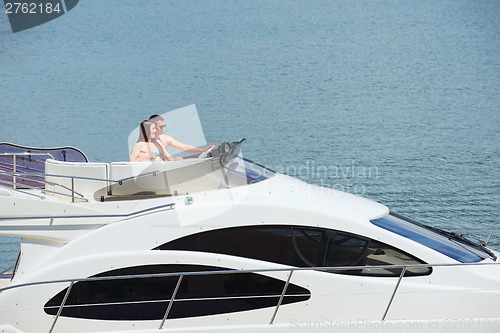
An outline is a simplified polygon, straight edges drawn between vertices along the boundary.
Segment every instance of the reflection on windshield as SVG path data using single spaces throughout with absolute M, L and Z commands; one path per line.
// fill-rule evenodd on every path
M 491 256 L 482 246 L 473 244 L 467 240 L 463 239 L 461 236 L 438 229 L 427 226 L 411 220 L 398 214 L 392 212 L 384 217 L 377 219 L 371 221 L 373 224 L 419 243 L 435 250 L 451 258 L 463 263 L 479 262 Z

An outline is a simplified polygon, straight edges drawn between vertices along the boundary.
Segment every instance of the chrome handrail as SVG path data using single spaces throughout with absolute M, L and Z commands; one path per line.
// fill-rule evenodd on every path
M 68 197 L 70 197 L 74 203 L 75 197 L 76 194 L 80 199 L 88 202 L 84 195 L 74 190 L 74 183 L 72 179 L 72 188 L 70 188 L 61 184 L 56 183 L 40 179 L 33 179 L 27 176 L 22 176 L 18 175 L 17 178 L 21 178 L 31 180 L 37 182 L 51 185 L 60 187 L 69 191 L 71 191 L 71 195 L 61 192 L 49 190 L 45 188 L 43 190 L 35 186 L 28 185 L 23 183 L 24 188 L 29 189 L 39 189 L 45 193 L 50 193 Z M 31 194 L 28 192 L 23 192 L 16 188 L 17 183 L 12 181 L 2 180 L 3 183 L 13 184 L 12 190 L 18 191 L 22 193 L 26 193 Z M 32 174 L 25 174 L 30 176 Z M 44 196 L 39 196 L 42 197 Z
M 12 169 L 14 173 L 17 173 L 17 160 L 18 156 L 22 157 L 31 156 L 47 156 L 53 158 L 53 156 L 49 153 L 33 153 L 24 152 L 20 153 L 6 153 L 0 154 L 0 156 L 11 156 L 12 158 Z M 13 188 L 16 189 L 17 185 L 17 175 L 13 175 Z M 25 172 L 22 174 L 26 174 L 29 172 Z M 23 168 L 27 168 L 25 167 L 23 166 Z
M 392 294 L 390 299 L 388 303 L 385 311 L 381 320 L 384 321 L 388 312 L 393 301 L 400 284 L 401 281 L 407 269 L 406 267 L 403 267 L 402 270 Z
M 0 156 L 19 156 L 33 156 L 31 155 L 38 156 L 42 156 L 47 155 L 54 159 L 53 155 L 49 153 L 31 153 L 26 152 L 18 153 L 11 153 L 3 152 L 5 153 L 1 153 Z
M 160 325 L 159 329 L 162 329 L 165 322 L 171 310 L 174 301 L 180 286 L 184 275 L 182 274 L 181 273 L 178 280 L 174 291 L 171 297 L 169 304 L 165 313 L 163 317 L 163 319 Z
M 126 275 L 102 277 L 80 278 L 44 281 L 20 284 L 6 287 L 0 289 L 0 293 L 12 289 L 49 284 L 64 283 L 70 284 L 60 305 L 57 306 L 58 310 L 51 327 L 49 333 L 53 331 L 54 327 L 64 308 L 69 308 L 77 306 L 87 306 L 117 304 L 124 304 L 124 302 L 86 304 L 82 305 L 75 304 L 71 305 L 65 304 L 69 295 L 70 291 L 75 283 L 85 281 L 120 280 L 126 279 L 172 277 L 178 276 L 179 278 L 166 310 L 159 328 L 162 329 L 166 320 L 167 320 L 174 301 L 179 302 L 215 299 L 221 300 L 232 299 L 243 299 L 256 296 L 209 297 L 175 299 L 183 278 L 186 276 L 197 275 L 212 275 L 231 274 L 254 273 L 289 272 L 285 285 L 280 295 L 263 295 L 258 297 L 279 297 L 279 300 L 273 311 L 269 324 L 272 325 L 282 301 L 285 296 L 292 274 L 296 271 L 323 271 L 362 270 L 368 267 L 372 270 L 376 270 L 401 268 L 402 272 L 397 279 L 396 284 L 380 321 L 384 321 L 395 297 L 407 270 L 413 268 L 447 267 L 466 266 L 478 266 L 499 265 L 495 262 L 480 262 L 478 263 L 455 263 L 433 264 L 395 265 L 361 266 L 321 267 L 304 267 L 261 269 L 234 270 L 185 272 L 130 275 Z M 136 304 L 149 303 L 152 301 L 133 301 L 126 304 Z M 294 294 L 289 296 L 310 296 L 311 294 Z M 154 302 L 167 301 L 169 300 L 154 300 Z
M 48 156 L 52 159 L 54 159 L 53 155 L 49 153 L 2 153 L 1 155 L 0 153 L 0 158 L 4 156 L 16 156 L 16 161 L 19 155 L 23 160 L 28 160 L 32 163 L 36 163 L 43 164 L 45 163 L 45 160 L 41 160 L 35 159 L 31 160 L 26 157 L 35 156 Z M 15 166 L 14 163 L 10 164 L 6 162 L 0 162 L 0 164 L 13 167 Z M 18 166 L 25 169 L 30 169 L 37 170 L 39 169 L 35 169 L 25 166 Z
M 3 180 L 1 181 L 13 185 L 12 189 L 19 191 L 16 187 L 16 178 L 22 178 L 38 182 L 60 187 L 69 191 L 71 191 L 71 195 L 61 192 L 43 189 L 44 192 L 70 197 L 74 203 L 76 194 L 81 200 L 89 201 L 83 197 L 84 195 L 75 191 L 74 186 L 74 182 L 76 179 L 93 181 L 99 181 L 108 183 L 116 183 L 120 185 L 125 181 L 150 175 L 154 176 L 161 171 L 157 170 L 140 174 L 115 180 L 111 179 L 96 178 L 92 177 L 73 176 L 61 175 L 57 174 L 37 173 L 14 172 L 4 171 L 0 171 L 0 175 L 8 175 L 13 177 L 13 181 Z M 32 177 L 48 177 L 46 176 L 71 179 L 71 188 L 58 183 L 47 181 L 44 179 L 29 178 Z M 36 187 L 22 184 L 27 188 L 36 189 Z M 18 192 L 30 194 L 30 193 L 20 191 Z M 44 197 L 40 196 L 38 197 L 42 198 Z
M 282 272 L 291 271 L 318 271 L 355 270 L 360 270 L 369 268 L 372 270 L 382 269 L 415 268 L 447 267 L 464 266 L 482 266 L 497 265 L 500 263 L 494 262 L 474 262 L 472 263 L 453 263 L 431 264 L 394 265 L 355 266 L 318 267 L 302 267 L 284 268 L 239 270 L 203 271 L 184 272 L 143 274 L 131 275 L 107 276 L 101 277 L 79 278 L 53 280 L 25 283 L 17 285 L 9 286 L 0 289 L 0 292 L 11 289 L 22 287 L 46 284 L 87 281 L 114 280 L 137 278 L 147 278 L 164 277 L 184 275 L 217 275 L 228 274 L 251 273 Z
M 155 170 L 150 172 L 138 174 L 139 175 L 127 177 L 120 179 L 115 180 L 111 179 L 97 178 L 91 177 L 73 176 L 61 175 L 57 174 L 35 173 L 29 173 L 30 176 L 43 176 L 43 177 L 47 176 L 64 178 L 77 179 L 87 180 L 104 181 L 118 183 L 128 180 L 145 176 L 152 174 L 155 174 L 160 172 L 159 170 Z M 16 174 L 27 175 L 26 173 L 14 172 L 8 172 L 0 171 L 0 174 L 9 174 L 7 175 Z
M 500 233 L 500 230 L 491 229 L 479 230 L 473 230 L 468 229 L 464 230 L 451 230 L 451 232 L 462 234 L 471 233 L 488 233 L 488 235 L 486 241 L 480 241 L 483 246 L 487 246 L 492 237 L 493 233 Z
M 0 184 L 0 188 L 2 188 L 3 187 L 9 189 L 7 190 L 11 190 L 28 195 L 37 197 L 43 200 L 45 199 L 45 197 L 41 195 L 25 191 L 18 189 L 12 188 L 5 186 L 4 186 Z
M 169 203 L 167 204 L 161 205 L 147 208 L 129 213 L 123 214 L 113 214 L 91 215 L 63 215 L 31 216 L 26 216 L 4 217 L 0 217 L 0 221 L 5 220 L 23 220 L 46 219 L 57 219 L 88 218 L 96 218 L 125 217 L 129 217 L 135 215 L 162 208 L 168 208 L 172 209 L 175 208 L 175 203 Z
M 283 289 L 279 299 L 276 307 L 274 311 L 269 324 L 273 324 L 275 318 L 279 308 L 281 306 L 284 296 L 285 295 L 287 290 L 294 270 L 290 270 L 290 274 L 289 274 L 286 282 Z
M 56 317 L 55 317 L 51 327 L 48 333 L 50 333 L 52 332 L 59 317 L 62 312 L 63 309 L 71 290 L 75 282 L 71 282 L 65 294 L 64 298 L 61 303 L 61 305 L 58 310 Z
M 151 171 L 146 173 L 142 173 L 136 176 L 132 176 L 123 178 L 118 180 L 111 180 L 109 181 L 117 182 L 121 185 L 120 183 L 131 179 L 135 179 L 141 177 L 153 174 L 154 175 L 155 175 L 161 171 L 159 170 L 154 170 L 156 171 Z

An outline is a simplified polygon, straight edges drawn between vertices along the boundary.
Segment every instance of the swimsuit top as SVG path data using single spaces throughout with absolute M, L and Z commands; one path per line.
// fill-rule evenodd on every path
M 151 151 L 152 154 L 158 157 L 159 155 L 160 157 L 160 152 L 157 152 Z

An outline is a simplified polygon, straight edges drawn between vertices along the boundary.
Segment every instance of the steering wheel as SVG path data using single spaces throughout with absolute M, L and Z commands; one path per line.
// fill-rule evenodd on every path
M 208 149 L 198 155 L 198 158 L 206 158 L 211 151 L 215 148 L 215 145 L 212 145 L 208 147 Z

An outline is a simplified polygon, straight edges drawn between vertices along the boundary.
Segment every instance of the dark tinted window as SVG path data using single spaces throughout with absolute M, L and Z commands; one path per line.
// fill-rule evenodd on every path
M 343 232 L 320 228 L 289 226 L 253 226 L 247 227 L 230 228 L 210 231 L 187 236 L 162 245 L 155 249 L 164 250 L 180 250 L 210 252 L 243 257 L 300 267 L 333 267 L 350 266 L 403 265 L 424 264 L 424 262 L 402 251 L 383 243 L 367 238 Z M 362 270 L 339 270 L 331 272 L 345 274 L 379 276 L 399 276 L 401 268 L 387 270 L 366 268 Z M 431 272 L 431 268 L 410 268 L 405 275 L 425 275 Z
M 370 221 L 375 225 L 400 235 L 417 242 L 460 262 L 467 263 L 478 262 L 490 257 L 496 257 L 483 246 L 474 243 L 460 235 L 425 225 L 395 213 L 391 212 L 390 214 L 384 217 Z
M 61 316 L 80 318 L 110 320 L 162 320 L 178 281 L 178 276 L 135 278 L 92 281 L 83 281 L 75 283 L 66 302 Z M 221 314 L 276 306 L 285 285 L 284 281 L 262 275 L 250 273 L 234 273 L 232 274 L 200 275 L 184 276 L 169 315 L 169 319 Z M 225 270 L 219 267 L 187 265 L 152 265 L 126 268 L 114 270 L 93 276 L 96 277 L 162 273 Z M 311 293 L 306 289 L 293 284 L 289 284 L 282 304 L 286 304 L 303 301 L 309 299 Z M 46 314 L 56 315 L 59 307 L 66 292 L 67 287 L 46 303 L 45 310 Z

